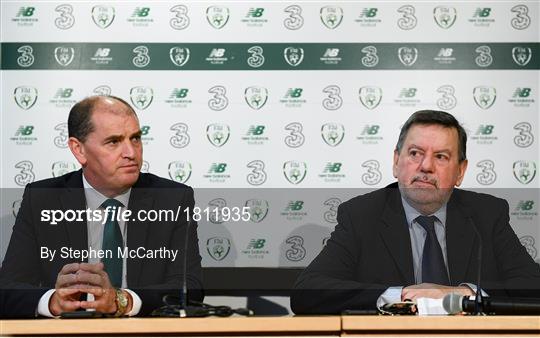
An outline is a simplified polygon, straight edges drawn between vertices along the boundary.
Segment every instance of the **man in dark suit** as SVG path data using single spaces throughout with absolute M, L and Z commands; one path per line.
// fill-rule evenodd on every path
M 523 296 L 538 296 L 540 287 L 540 268 L 528 254 L 509 225 L 509 209 L 507 201 L 488 195 L 453 188 L 461 184 L 467 167 L 466 152 L 466 133 L 456 119 L 448 113 L 437 111 L 420 111 L 413 114 L 403 126 L 394 152 L 393 173 L 398 182 L 381 189 L 352 199 L 340 205 L 335 229 L 323 250 L 298 278 L 291 299 L 291 307 L 296 314 L 337 313 L 347 309 L 374 309 L 388 303 L 421 298 L 442 298 L 449 293 L 472 295 L 476 289 L 479 241 L 475 231 L 476 227 L 482 240 L 482 290 L 490 295 Z
M 202 301 L 201 269 L 196 226 L 191 226 L 187 234 L 187 217 L 194 205 L 193 190 L 188 186 L 148 174 L 140 173 L 142 162 L 141 130 L 136 114 L 129 104 L 120 98 L 109 96 L 95 96 L 84 99 L 72 108 L 68 120 L 69 139 L 68 146 L 83 168 L 79 171 L 27 185 L 0 273 L 2 287 L 0 315 L 4 317 L 57 316 L 64 312 L 91 309 L 116 316 L 148 315 L 152 310 L 163 305 L 162 297 L 167 294 L 181 295 L 185 254 L 187 256 L 187 284 L 190 291 L 190 299 Z M 151 213 L 158 210 L 174 211 L 176 215 L 163 216 L 159 221 L 149 221 Z M 52 218 L 53 212 L 65 212 L 63 220 L 57 221 Z M 188 253 L 183 251 L 188 236 Z

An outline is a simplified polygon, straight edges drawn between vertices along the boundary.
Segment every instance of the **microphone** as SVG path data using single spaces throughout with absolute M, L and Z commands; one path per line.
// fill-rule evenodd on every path
M 495 298 L 487 297 L 482 300 L 482 308 L 485 313 L 499 315 L 540 315 L 540 299 L 534 298 Z M 475 300 L 470 300 L 469 297 L 454 293 L 446 295 L 443 299 L 443 308 L 450 314 L 457 314 L 461 312 L 475 314 L 477 303 Z

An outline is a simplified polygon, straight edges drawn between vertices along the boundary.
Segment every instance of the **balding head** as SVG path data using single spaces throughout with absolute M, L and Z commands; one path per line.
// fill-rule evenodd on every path
M 92 122 L 92 114 L 96 109 L 105 110 L 120 114 L 132 114 L 136 116 L 135 112 L 131 106 L 121 98 L 114 96 L 90 96 L 80 101 L 74 105 L 70 111 L 68 119 L 68 131 L 69 137 L 73 137 L 84 143 L 89 134 L 95 130 L 95 127 Z

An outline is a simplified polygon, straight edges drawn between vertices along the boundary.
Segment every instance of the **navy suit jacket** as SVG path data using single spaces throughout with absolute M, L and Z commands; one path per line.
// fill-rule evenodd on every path
M 0 317 L 33 317 L 40 298 L 48 289 L 54 288 L 58 273 L 65 264 L 77 262 L 77 258 L 59 258 L 61 247 L 67 247 L 77 250 L 88 250 L 87 220 L 70 222 L 64 221 L 54 225 L 41 221 L 41 210 L 86 210 L 86 205 L 82 179 L 82 169 L 59 177 L 40 181 L 27 185 L 15 223 L 9 245 L 0 272 Z M 127 287 L 139 295 L 142 301 L 142 305 L 139 315 L 147 315 L 154 309 L 163 305 L 162 298 L 165 294 L 180 295 L 182 287 L 184 258 L 184 247 L 187 223 L 185 214 L 181 213 L 177 221 L 173 220 L 155 222 L 135 220 L 127 222 L 127 248 L 134 249 L 139 247 L 156 250 L 162 247 L 172 250 L 179 250 L 175 262 L 167 258 L 157 259 L 135 258 L 127 260 Z M 131 217 L 136 217 L 138 210 L 177 210 L 179 206 L 184 210 L 194 206 L 193 190 L 189 187 L 151 174 L 141 173 L 137 181 L 132 188 L 128 207 L 133 212 Z M 190 299 L 199 301 L 203 299 L 201 266 L 196 225 L 189 228 L 189 241 L 187 257 L 187 284 L 190 291 Z M 41 259 L 39 249 L 43 246 L 57 251 L 54 261 Z
M 407 286 L 415 284 L 410 234 L 397 182 L 384 188 L 352 199 L 341 204 L 338 210 L 338 223 L 324 249 L 300 275 L 292 292 L 291 307 L 296 314 L 325 314 L 338 313 L 347 309 L 375 309 L 378 297 L 390 286 Z M 467 282 L 476 284 L 478 264 L 478 239 L 472 228 L 473 224 L 478 228 L 483 241 L 482 260 L 482 288 L 492 296 L 539 296 L 540 282 L 540 268 L 527 253 L 509 224 L 509 209 L 507 201 L 485 194 L 455 189 L 447 205 L 446 233 L 448 265 L 451 285 L 455 286 Z

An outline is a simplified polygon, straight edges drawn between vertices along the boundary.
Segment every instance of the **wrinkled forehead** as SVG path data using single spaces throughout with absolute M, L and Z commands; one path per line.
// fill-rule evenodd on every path
M 458 137 L 458 132 L 455 128 L 437 124 L 415 124 L 410 127 L 403 144 L 407 147 L 413 145 L 438 149 L 445 149 L 457 151 L 459 142 Z

